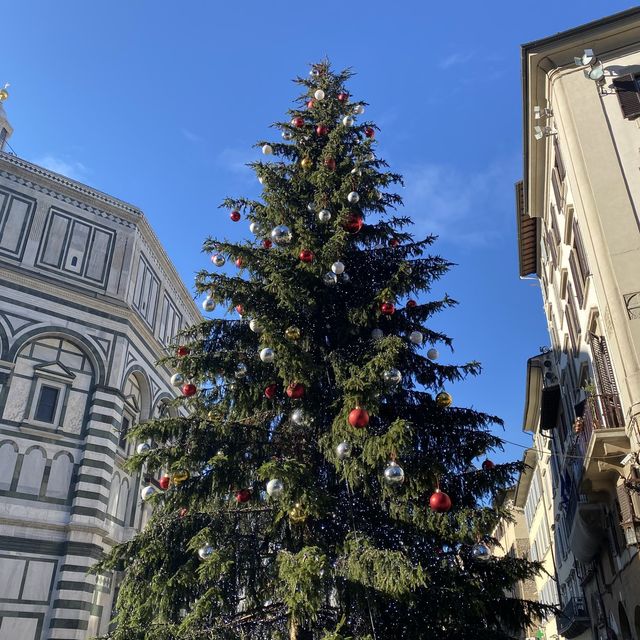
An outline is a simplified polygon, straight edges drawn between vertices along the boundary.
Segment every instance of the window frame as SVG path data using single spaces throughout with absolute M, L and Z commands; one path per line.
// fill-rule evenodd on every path
M 61 420 L 64 407 L 66 403 L 68 388 L 69 384 L 65 382 L 48 377 L 49 376 L 36 375 L 33 388 L 28 417 L 29 421 L 39 426 L 44 426 L 57 429 L 61 426 Z M 41 390 L 43 386 L 59 389 L 52 423 L 37 419 L 36 414 L 41 394 Z

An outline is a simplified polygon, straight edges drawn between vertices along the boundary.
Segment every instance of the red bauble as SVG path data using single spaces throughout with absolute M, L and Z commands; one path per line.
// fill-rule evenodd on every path
M 337 97 L 338 101 L 342 103 L 346 103 L 347 102 L 349 98 L 349 94 L 345 92 L 340 92 Z
M 316 132 L 318 136 L 322 136 L 327 135 L 328 131 L 329 131 L 328 127 L 327 127 L 323 125 L 318 125 L 316 128 Z
M 184 357 L 190 353 L 190 351 L 188 347 L 184 346 L 179 346 L 177 349 L 177 355 L 180 357 Z
M 235 210 L 230 213 L 230 217 L 232 221 L 236 222 L 240 221 L 241 217 L 241 215 L 239 211 Z
M 303 249 L 299 254 L 299 259 L 303 262 L 307 263 L 311 263 L 312 262 L 314 258 L 314 254 L 311 250 L 305 249 Z
M 364 223 L 363 217 L 359 214 L 351 213 L 343 225 L 344 229 L 348 231 L 353 234 L 358 233 L 361 229 Z
M 186 383 L 181 388 L 183 396 L 188 397 L 195 395 L 197 391 L 197 388 L 195 384 L 191 383 Z
M 336 163 L 335 159 L 331 158 L 325 158 L 324 163 L 325 167 L 332 171 L 335 171 L 336 167 Z
M 244 307 L 242 304 L 238 304 L 235 308 L 236 312 L 241 316 L 244 315 L 245 311 Z
M 380 306 L 380 312 L 385 315 L 392 315 L 395 311 L 395 306 L 393 303 L 389 302 L 383 302 Z
M 160 488 L 166 491 L 169 487 L 170 483 L 170 476 L 166 474 L 164 475 L 163 475 L 159 481 L 159 484 Z
M 450 497 L 439 489 L 435 489 L 437 490 L 431 495 L 429 502 L 430 508 L 434 511 L 439 513 L 443 513 L 447 512 L 451 509 L 452 503 Z
M 369 423 L 369 416 L 368 412 L 364 408 L 357 407 L 350 412 L 348 417 L 348 421 L 350 425 L 356 428 L 365 428 Z
M 394 248 L 399 246 L 399 240 L 395 238 L 394 238 L 389 241 L 389 246 L 393 247 Z
M 243 489 L 236 491 L 235 496 L 236 501 L 239 503 L 244 503 L 250 500 L 251 496 L 251 490 L 249 489 Z
M 277 386 L 274 382 L 266 387 L 264 391 L 264 395 L 269 399 L 273 399 L 276 396 L 277 392 Z
M 269 239 L 264 239 L 262 242 L 262 244 L 263 248 L 267 249 L 271 248 L 272 244 L 272 241 Z
M 295 118 L 294 118 L 292 122 L 292 123 L 296 128 L 300 128 L 304 126 L 305 123 L 303 118 L 299 116 Z
M 295 399 L 299 399 L 304 395 L 305 391 L 305 386 L 300 383 L 290 383 L 286 389 L 286 393 L 289 398 Z
M 489 459 L 487 459 L 483 461 L 482 465 L 482 469 L 486 471 L 487 471 L 491 470 L 495 468 L 495 463 Z
M 235 263 L 238 268 L 242 268 L 244 265 L 244 263 L 242 257 L 238 257 L 235 262 Z
M 316 102 L 312 99 L 310 99 L 307 103 L 307 107 L 308 109 L 312 109 L 315 103 Z
M 406 304 L 406 308 L 411 309 L 416 307 L 417 305 L 417 301 L 416 301 L 412 299 L 408 300 Z
M 375 131 L 374 129 L 370 127 L 366 127 L 364 130 L 364 133 L 366 137 L 370 138 L 374 138 L 375 136 Z

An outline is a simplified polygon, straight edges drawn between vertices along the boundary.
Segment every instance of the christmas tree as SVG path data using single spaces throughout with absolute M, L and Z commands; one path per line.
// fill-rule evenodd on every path
M 451 346 L 451 338 L 426 326 L 431 315 L 456 303 L 450 298 L 425 300 L 432 284 L 452 266 L 444 258 L 424 253 L 436 238 L 416 240 L 406 231 L 411 219 L 395 214 L 402 198 L 388 190 L 401 181 L 375 153 L 376 125 L 362 120 L 366 104 L 351 98 L 345 86 L 351 72 L 333 73 L 327 62 L 313 66 L 309 77 L 296 79 L 305 91 L 287 122 L 276 123 L 284 141 L 258 143 L 266 160 L 251 164 L 263 188 L 261 201 L 235 197 L 222 203 L 235 223 L 246 217 L 255 239 L 238 244 L 209 238 L 204 245 L 216 268 L 235 260 L 235 276 L 213 269 L 199 273 L 196 285 L 208 313 L 221 304 L 240 319 L 211 318 L 182 332 L 167 361 L 178 371 L 171 381 L 182 389 L 175 413 L 137 426 L 129 436 L 142 443 L 127 465 L 147 475 L 141 497 L 153 504 L 153 514 L 145 529 L 130 541 L 114 548 L 96 571 L 124 570 L 113 640 L 232 639 L 346 640 L 511 638 L 547 608 L 508 596 L 508 589 L 537 570 L 537 565 L 521 559 L 492 555 L 491 531 L 505 511 L 493 506 L 496 494 L 513 480 L 519 464 L 494 465 L 485 455 L 502 443 L 489 429 L 499 418 L 454 405 L 446 387 L 480 371 L 478 363 L 442 364 L 436 347 Z

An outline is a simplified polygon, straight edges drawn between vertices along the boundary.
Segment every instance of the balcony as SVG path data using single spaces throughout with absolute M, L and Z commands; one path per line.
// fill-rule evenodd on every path
M 560 615 L 557 616 L 557 626 L 559 635 L 569 639 L 576 637 L 586 630 L 590 628 L 590 619 L 584 598 L 580 597 L 571 597 L 565 604 Z

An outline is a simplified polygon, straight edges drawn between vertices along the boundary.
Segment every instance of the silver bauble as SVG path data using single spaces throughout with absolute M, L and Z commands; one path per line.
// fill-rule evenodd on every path
M 220 267 L 224 265 L 226 261 L 224 256 L 220 254 L 216 254 L 211 257 L 212 264 L 213 263 L 216 267 Z
M 198 549 L 198 555 L 201 560 L 206 560 L 212 556 L 214 552 L 214 548 L 210 545 L 206 544 Z
M 371 333 L 371 338 L 375 340 L 379 340 L 383 338 L 384 334 L 382 330 L 378 328 L 374 328 Z
M 339 261 L 337 261 L 332 264 L 331 268 L 332 272 L 338 275 L 342 274 L 344 271 L 345 267 L 343 263 Z
M 146 501 L 148 500 L 158 493 L 158 489 L 152 485 L 148 485 L 143 487 L 141 491 L 141 496 L 142 500 Z
M 423 336 L 421 332 L 417 331 L 413 331 L 412 333 L 411 331 L 409 338 L 410 342 L 414 344 L 419 346 L 422 344 L 423 340 Z
M 360 197 L 358 193 L 354 191 L 353 191 L 348 194 L 347 199 L 349 203 L 354 204 L 358 203 L 360 199 Z
M 284 489 L 284 485 L 281 479 L 274 478 L 274 479 L 269 480 L 266 486 L 266 491 L 269 496 L 275 498 L 279 497 L 283 493 Z
M 321 89 L 319 89 L 315 91 L 314 96 L 315 99 L 320 101 L 324 99 L 325 95 L 325 92 Z
M 316 208 L 315 203 L 311 202 L 307 204 L 307 210 L 312 213 L 313 212 L 317 209 Z
M 310 423 L 310 418 L 303 409 L 299 408 L 293 410 L 290 416 L 291 421 L 295 424 L 300 426 L 304 426 Z
M 256 222 L 252 222 L 249 228 L 251 232 L 255 235 L 257 235 L 261 233 L 261 228 L 260 224 Z
M 351 456 L 352 449 L 349 443 L 343 441 L 336 446 L 336 455 L 339 460 L 343 460 Z
M 323 209 L 318 213 L 318 217 L 319 221 L 324 223 L 329 221 L 331 218 L 331 212 L 327 209 Z
M 342 123 L 345 126 L 349 126 L 347 127 L 353 126 L 354 122 L 354 118 L 348 115 L 343 118 Z
M 487 545 L 482 542 L 477 542 L 473 547 L 471 552 L 474 559 L 480 561 L 485 562 L 491 559 L 492 555 L 491 549 Z
M 270 144 L 265 144 L 262 148 L 262 153 L 265 155 L 270 155 L 273 153 L 273 149 Z
M 136 452 L 139 454 L 143 454 L 148 452 L 151 448 L 151 446 L 146 442 L 142 442 L 137 445 Z
M 402 374 L 397 368 L 393 368 L 384 372 L 383 377 L 385 383 L 392 385 L 396 385 L 401 383 L 402 379 Z
M 293 134 L 291 132 L 287 131 L 283 131 L 282 134 L 281 133 L 283 139 L 288 141 L 292 139 L 293 138 Z
M 172 386 L 177 387 L 179 387 L 183 385 L 185 381 L 184 375 L 180 373 L 176 373 L 171 376 L 171 377 L 170 381 Z
M 338 276 L 334 273 L 330 271 L 329 272 L 324 274 L 322 277 L 322 282 L 324 282 L 327 286 L 331 287 L 332 286 L 338 282 Z
M 243 378 L 247 375 L 248 371 L 247 365 L 241 362 L 237 364 L 234 374 L 235 378 L 239 379 Z
M 292 234 L 290 230 L 287 226 L 283 225 L 277 225 L 271 232 L 271 239 L 278 245 L 285 245 L 290 243 L 292 239 Z
M 309 75 L 313 77 L 319 77 L 321 74 L 319 69 L 315 67 L 309 71 Z
M 256 333 L 262 333 L 263 329 L 263 327 L 262 327 L 257 319 L 254 319 L 250 320 L 249 325 L 250 330 Z
M 343 273 L 341 277 L 343 283 L 349 283 L 351 279 L 348 273 L 344 272 Z
M 262 186 L 264 183 L 264 178 L 261 176 L 259 176 L 258 179 L 259 182 Z
M 215 300 L 210 296 L 207 296 L 203 302 L 202 303 L 202 307 L 205 312 L 211 312 L 215 310 L 216 306 Z
M 362 172 L 360 168 L 354 167 L 351 171 L 350 173 L 353 175 L 362 176 Z
M 434 348 L 430 348 L 427 352 L 427 357 L 431 360 L 435 361 L 439 358 L 439 354 L 438 350 Z
M 392 486 L 399 486 L 403 484 L 405 477 L 404 471 L 395 461 L 391 461 L 384 471 L 384 480 L 387 485 Z
M 365 108 L 363 105 L 359 104 L 355 105 L 353 110 L 355 114 L 360 115 L 364 114 L 365 110 Z
M 260 352 L 259 356 L 262 362 L 267 363 L 272 363 L 275 358 L 275 354 L 272 348 L 263 348 Z

